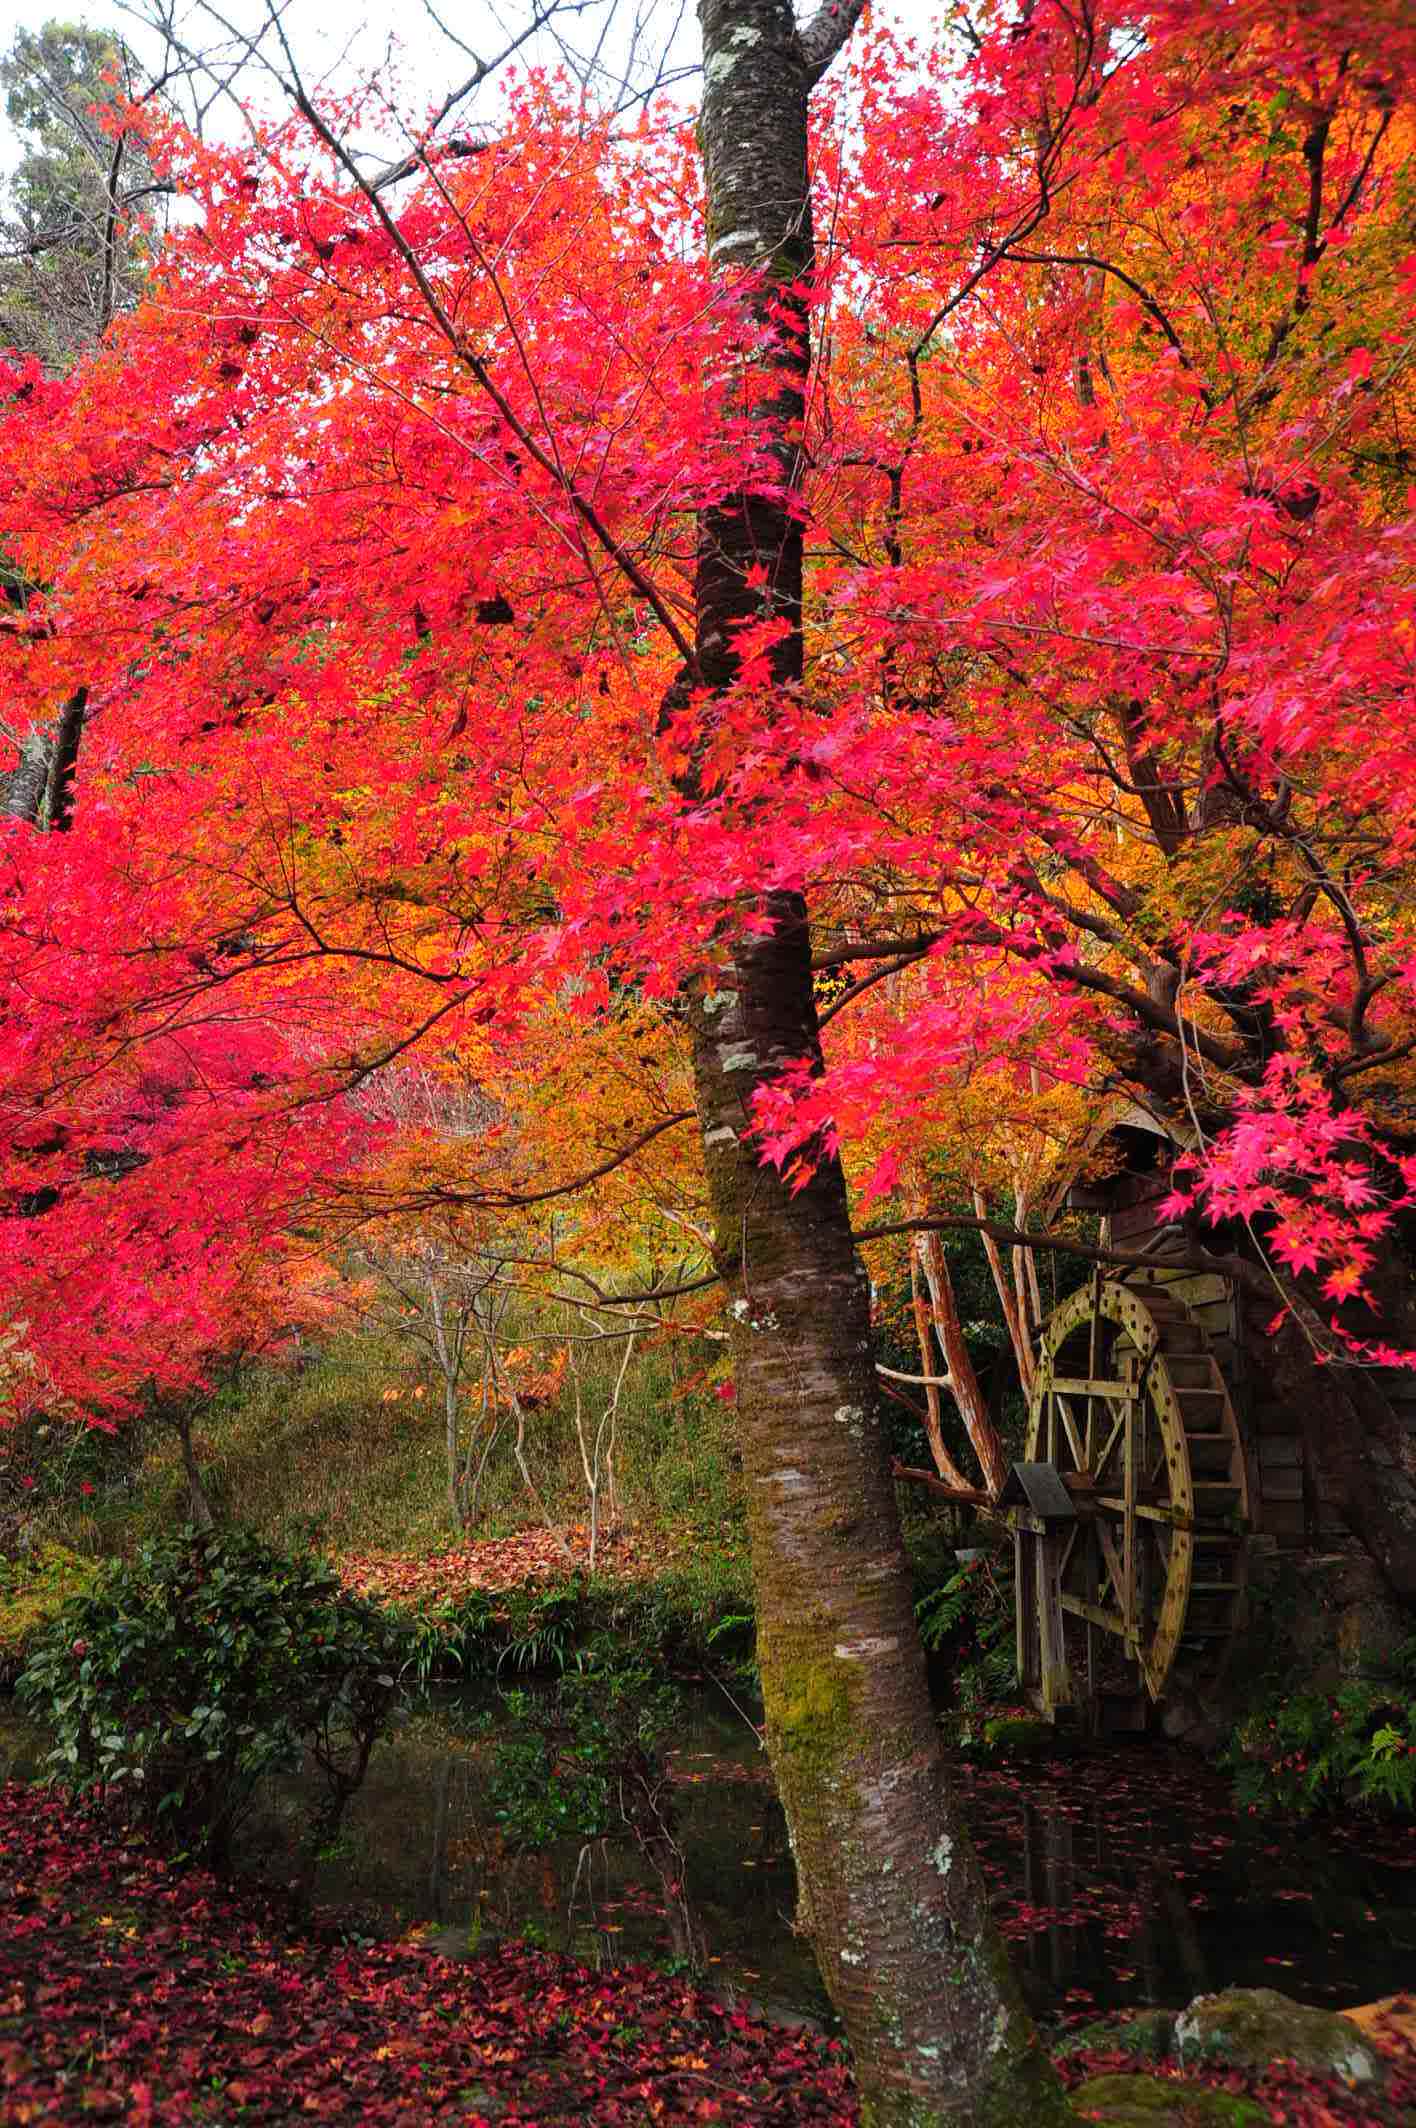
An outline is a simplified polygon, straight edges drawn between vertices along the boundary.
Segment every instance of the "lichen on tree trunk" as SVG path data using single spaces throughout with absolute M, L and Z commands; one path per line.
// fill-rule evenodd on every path
M 798 895 L 763 896 L 771 931 L 734 935 L 716 979 L 698 990 L 691 1009 L 698 1104 L 722 1271 L 729 1293 L 769 1747 L 789 1826 L 813 1942 L 854 2051 L 864 2117 L 869 2124 L 1042 2123 L 1072 2118 L 1028 2018 L 989 1913 L 985 1887 L 953 1797 L 929 1700 L 872 1361 L 867 1281 L 853 1244 L 840 1160 L 821 1147 L 809 1180 L 795 1189 L 759 1160 L 750 1127 L 753 1090 L 789 1064 L 820 1062 L 807 905 Z M 714 695 L 732 687 L 737 625 L 767 615 L 790 623 L 772 652 L 776 688 L 795 689 L 803 677 L 802 542 L 797 456 L 809 363 L 809 321 L 800 290 L 812 267 L 806 105 L 823 47 L 815 28 L 800 34 L 786 0 L 701 0 L 705 88 L 701 126 L 712 264 L 739 284 L 777 340 L 777 360 L 735 387 L 773 473 L 757 491 L 723 495 L 700 519 L 695 622 L 699 681 Z

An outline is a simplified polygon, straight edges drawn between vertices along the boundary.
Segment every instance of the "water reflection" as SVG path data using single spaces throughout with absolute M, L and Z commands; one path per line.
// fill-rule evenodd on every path
M 1208 1768 L 1158 1747 L 1124 1748 L 1055 1768 L 963 1770 L 967 1811 L 1027 1993 L 1040 2013 L 1079 2017 L 1103 2008 L 1183 2004 L 1199 1993 L 1231 1986 L 1266 1986 L 1340 2008 L 1389 1993 L 1416 1978 L 1416 1831 L 1349 1819 L 1296 1828 L 1236 1814 L 1226 1784 Z
M 1235 1816 L 1225 1782 L 1206 1767 L 1157 1747 L 1124 1745 L 1065 1765 L 958 1769 L 963 1800 L 1024 1985 L 1039 2015 L 1082 2019 L 1110 2007 L 1181 2004 L 1215 1987 L 1265 1985 L 1337 2008 L 1387 1994 L 1416 1981 L 1416 1833 L 1339 1820 L 1300 1830 Z M 497 1737 L 480 1708 L 454 1698 L 422 1708 L 373 1758 L 366 1786 L 350 1807 L 339 1847 L 319 1865 L 314 1898 L 361 1912 L 371 1934 L 421 1923 L 450 1955 L 468 1955 L 502 1937 L 529 1936 L 595 1964 L 665 1960 L 784 2015 L 828 2016 L 812 1955 L 791 1927 L 796 1892 L 784 1827 L 765 1760 L 750 1729 L 707 1693 L 686 1693 L 667 1781 L 652 1809 L 628 1809 L 617 1837 L 560 1840 L 540 1851 L 517 1846 L 499 1818 L 495 1785 Z M 244 1864 L 269 1881 L 288 1881 L 295 1871 L 301 1797 L 292 1787 L 245 1830 Z M 45 1750 L 43 1735 L 0 1702 L 0 1778 L 34 1778 Z
M 494 1791 L 497 1736 L 480 1729 L 481 1709 L 447 1699 L 414 1715 L 374 1756 L 364 1789 L 349 1807 L 339 1847 L 318 1866 L 313 1897 L 366 1912 L 371 1929 L 426 1923 L 446 1952 L 471 1954 L 498 1938 L 525 1935 L 599 1965 L 642 1959 L 666 1962 L 784 2012 L 827 2018 L 828 2009 L 810 1951 L 791 1929 L 795 1885 L 782 1817 L 760 1747 L 749 1728 L 702 1695 L 687 1693 L 666 1784 L 645 1797 L 622 1788 L 621 1828 L 610 1837 L 561 1839 L 535 1852 L 517 1846 L 502 1829 Z M 246 1829 L 240 1852 L 246 1865 L 278 1880 L 292 1866 L 299 1815 L 299 1793 L 291 1788 Z

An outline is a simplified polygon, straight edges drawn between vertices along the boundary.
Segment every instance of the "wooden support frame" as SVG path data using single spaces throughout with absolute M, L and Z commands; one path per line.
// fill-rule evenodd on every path
M 1073 1704 L 1073 1691 L 1065 1644 L 1061 1579 L 1063 1547 L 1066 1539 L 1061 1529 L 1051 1528 L 1032 1540 L 1035 1553 L 1041 1701 L 1044 1712 L 1053 1718 L 1059 1708 Z

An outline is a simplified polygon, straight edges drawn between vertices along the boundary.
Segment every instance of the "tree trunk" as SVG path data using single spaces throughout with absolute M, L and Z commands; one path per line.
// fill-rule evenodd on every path
M 946 1254 L 938 1231 L 918 1233 L 913 1244 L 928 1289 L 932 1324 L 957 1406 L 981 1470 L 985 1490 L 995 1498 L 1001 1491 L 1007 1476 L 1007 1460 L 1003 1444 L 980 1390 L 958 1313 Z
M 64 833 L 72 823 L 73 781 L 86 712 L 87 690 L 81 687 L 63 705 L 52 733 L 32 732 L 23 741 L 13 768 L 0 779 L 0 814 L 26 821 L 31 825 Z
M 932 1459 L 940 1477 L 948 1484 L 964 1488 L 970 1483 L 955 1461 L 943 1437 L 941 1397 L 935 1375 L 939 1360 L 917 1249 L 912 1244 L 909 1253 L 912 1304 L 925 1396 L 924 1425 Z
M 204 1484 L 192 1437 L 190 1413 L 180 1407 L 174 1416 L 174 1425 L 178 1435 L 188 1496 L 189 1514 L 192 1527 L 204 1533 L 215 1528 L 215 1518 Z
M 697 1097 L 722 1271 L 730 1298 L 769 1752 L 792 1836 L 808 1928 L 853 2050 L 867 2124 L 1039 2123 L 1070 2118 L 990 1918 L 985 1886 L 951 1793 L 927 1690 L 872 1362 L 867 1283 L 854 1249 L 840 1162 L 820 1148 L 812 1177 L 794 1193 L 756 1158 L 749 1109 L 754 1088 L 789 1063 L 820 1058 L 807 911 L 800 897 L 776 893 L 765 905 L 775 928 L 736 945 L 716 991 L 700 993 L 692 1008 Z M 775 685 L 790 690 L 802 679 L 802 531 L 794 496 L 809 347 L 800 287 L 812 266 L 806 127 L 808 89 L 822 66 L 819 24 L 799 34 L 787 0 L 700 0 L 705 84 L 701 123 L 711 260 L 723 276 L 753 278 L 759 321 L 777 336 L 779 359 L 741 387 L 776 470 L 759 491 L 725 495 L 700 520 L 695 650 L 709 689 L 732 686 L 735 625 L 770 613 L 792 624 L 774 651 Z M 842 31 L 860 10 L 841 0 Z
M 50 744 L 45 736 L 33 732 L 22 743 L 17 760 L 5 780 L 4 796 L 0 809 L 7 816 L 25 821 L 33 825 L 39 822 L 49 778 L 51 761 Z

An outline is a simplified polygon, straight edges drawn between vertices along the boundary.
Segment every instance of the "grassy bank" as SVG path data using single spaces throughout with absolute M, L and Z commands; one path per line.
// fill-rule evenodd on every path
M 295 1367 L 251 1364 L 190 1410 L 192 1439 L 208 1493 L 218 1512 L 282 1543 L 313 1531 L 332 1552 L 431 1552 L 447 1546 L 457 1534 L 448 1509 L 441 1394 L 395 1341 L 368 1333 L 336 1338 Z M 632 1522 L 673 1535 L 687 1547 L 708 1537 L 733 1547 L 741 1537 L 742 1503 L 731 1438 L 731 1412 L 695 1385 L 687 1362 L 669 1349 L 639 1355 L 627 1379 L 619 1413 L 615 1466 L 622 1512 Z M 11 1485 L 32 1478 L 28 1508 L 50 1534 L 82 1553 L 121 1552 L 187 1518 L 187 1496 L 177 1433 L 161 1416 L 132 1421 L 117 1437 L 51 1435 L 29 1441 L 29 1468 L 17 1468 Z M 589 1505 L 566 1392 L 528 1413 L 524 1460 L 552 1522 L 573 1523 L 586 1518 Z M 488 1463 L 475 1537 L 502 1537 L 542 1519 L 511 1452 L 510 1429 L 505 1427 Z M 583 1369 L 586 1406 L 596 1414 L 612 1369 L 612 1356 L 593 1347 Z
M 567 1391 L 528 1413 L 524 1456 L 539 1498 L 530 1496 L 505 1428 L 489 1460 L 477 1524 L 464 1538 L 448 1513 L 441 1396 L 395 1338 L 369 1333 L 337 1337 L 296 1365 L 250 1364 L 189 1410 L 191 1441 L 214 1512 L 282 1546 L 309 1540 L 336 1560 L 352 1584 L 416 1618 L 416 1659 L 429 1676 L 456 1676 L 489 1663 L 537 1668 L 607 1632 L 659 1653 L 673 1668 L 737 1668 L 750 1650 L 752 1598 L 733 1410 L 702 1382 L 716 1348 L 646 1350 L 635 1357 L 619 1407 L 615 1467 L 622 1522 L 590 1572 L 587 1551 L 588 1501 Z M 169 1414 L 147 1413 L 113 1435 L 38 1424 L 5 1437 L 0 1471 L 0 1678 L 17 1670 L 29 1635 L 85 1577 L 86 1563 L 131 1553 L 189 1520 L 190 1505 L 179 1435 Z M 954 1570 L 955 1530 L 912 1493 L 904 1498 L 918 1594 L 937 1588 Z M 600 1410 L 615 1368 L 614 1347 L 591 1348 L 580 1369 L 586 1411 Z
M 730 1409 L 696 1385 L 676 1352 L 643 1353 L 627 1379 L 619 1410 L 615 1470 L 622 1519 L 589 1572 L 587 1494 L 567 1395 L 528 1413 L 524 1456 L 539 1498 L 531 1497 L 505 1431 L 489 1459 L 477 1525 L 464 1537 L 449 1515 L 441 1400 L 394 1340 L 364 1334 L 336 1339 L 295 1367 L 249 1366 L 190 1412 L 191 1440 L 214 1512 L 282 1546 L 309 1540 L 336 1560 L 352 1583 L 416 1618 L 415 1657 L 430 1675 L 450 1676 L 491 1663 L 548 1668 L 596 1634 L 611 1632 L 658 1650 L 677 1668 L 742 1656 L 752 1604 Z M 0 1677 L 15 1672 L 31 1634 L 104 1557 L 126 1556 L 184 1523 L 191 1513 L 180 1439 L 169 1415 L 147 1414 L 113 1436 L 38 1425 L 9 1437 L 0 1471 L 0 1502 L 9 1507 L 8 1561 L 0 1557 Z M 594 1413 L 612 1360 L 592 1354 L 581 1370 L 586 1407 Z

